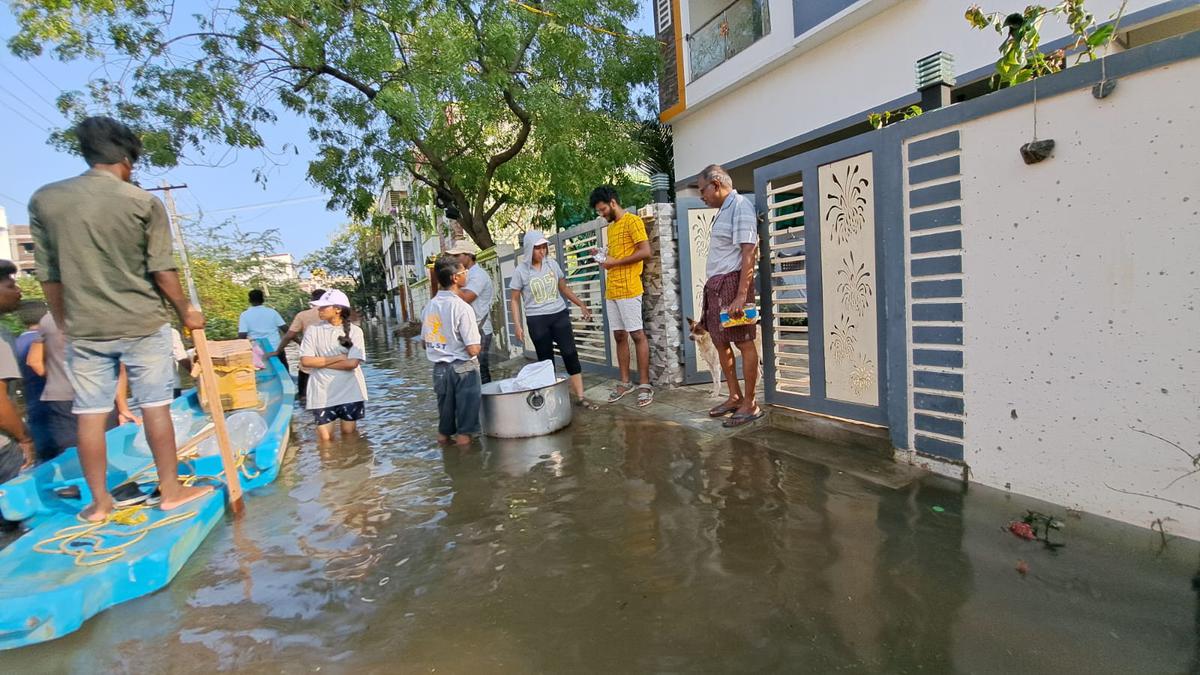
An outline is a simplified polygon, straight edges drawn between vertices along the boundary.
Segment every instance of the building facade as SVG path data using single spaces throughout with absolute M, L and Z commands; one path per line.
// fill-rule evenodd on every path
M 35 248 L 29 225 L 12 225 L 8 230 L 8 237 L 12 260 L 17 267 L 19 276 L 33 276 L 35 272 L 34 252 Z
M 971 29 L 960 8 L 937 0 L 657 0 L 656 27 L 665 53 L 659 104 L 674 130 L 682 304 L 695 317 L 712 217 L 695 194 L 696 176 L 709 163 L 723 164 L 758 209 L 762 242 L 758 281 L 763 320 L 765 397 L 770 404 L 884 433 L 899 456 L 937 472 L 1130 522 L 1200 539 L 1194 441 L 1200 418 L 1200 353 L 1172 337 L 1200 332 L 1200 317 L 1191 306 L 1200 286 L 1183 251 L 1200 250 L 1200 223 L 1193 195 L 1200 171 L 1200 112 L 1193 83 L 1200 75 L 1200 7 L 1195 1 L 1131 1 L 1104 58 L 995 92 L 990 83 L 1001 35 Z M 875 130 L 867 115 L 922 105 L 924 114 Z M 1046 51 L 1069 47 L 1066 27 L 1047 20 L 1041 30 Z M 942 68 L 934 81 L 916 82 L 917 62 L 933 55 Z M 1087 6 L 1102 22 L 1123 3 L 1095 0 Z M 685 352 L 688 377 L 696 376 L 693 353 Z

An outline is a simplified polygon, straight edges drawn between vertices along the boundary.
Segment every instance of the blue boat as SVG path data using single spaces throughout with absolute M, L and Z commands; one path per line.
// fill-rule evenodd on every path
M 20 520 L 27 531 L 0 552 L 0 649 L 9 649 L 55 639 L 76 630 L 89 618 L 110 607 L 151 593 L 167 586 L 226 512 L 226 496 L 223 488 L 168 513 L 153 507 L 124 509 L 121 522 L 107 522 L 97 531 L 79 521 L 76 514 L 91 499 L 74 447 L 55 459 L 0 485 L 0 511 L 8 520 Z M 245 452 L 239 470 L 243 490 L 250 491 L 275 481 L 288 442 L 296 388 L 281 361 L 271 358 L 268 367 L 257 374 L 257 385 L 267 430 L 258 443 Z M 131 423 L 107 432 L 110 489 L 153 467 L 148 451 L 135 442 L 140 428 Z M 195 390 L 190 390 L 172 403 L 172 415 L 185 423 L 191 414 L 193 432 L 206 426 L 211 418 L 201 411 Z M 222 477 L 223 469 L 220 455 L 207 455 L 180 461 L 180 475 Z M 72 487 L 79 488 L 80 498 L 65 498 L 57 493 Z

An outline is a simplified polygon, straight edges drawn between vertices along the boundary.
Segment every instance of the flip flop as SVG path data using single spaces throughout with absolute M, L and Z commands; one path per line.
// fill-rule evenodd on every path
M 642 384 L 637 387 L 638 392 L 637 397 L 637 403 L 638 407 L 644 407 L 650 405 L 653 401 L 653 388 L 648 384 Z
M 599 409 L 598 405 L 585 398 L 579 398 L 574 401 L 574 405 L 585 409 L 594 411 Z
M 631 382 L 619 382 L 609 395 L 608 399 L 608 403 L 615 403 L 629 393 L 634 390 L 634 388 Z
M 730 419 L 723 421 L 723 427 L 732 428 L 742 426 L 761 418 L 766 414 L 762 409 L 758 409 L 754 413 L 748 414 L 734 414 Z
M 707 414 L 711 417 L 716 418 L 722 417 L 737 410 L 741 403 L 735 403 L 733 404 L 722 404 L 709 410 Z
M 146 501 L 149 495 L 141 490 L 135 483 L 124 483 L 110 491 L 114 507 L 118 509 L 140 504 Z

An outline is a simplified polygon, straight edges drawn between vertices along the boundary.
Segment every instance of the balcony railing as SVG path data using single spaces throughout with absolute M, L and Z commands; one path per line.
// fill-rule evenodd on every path
M 688 37 L 691 77 L 694 81 L 770 33 L 769 0 L 735 0 Z

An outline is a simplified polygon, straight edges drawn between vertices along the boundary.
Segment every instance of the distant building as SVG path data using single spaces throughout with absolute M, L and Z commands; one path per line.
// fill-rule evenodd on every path
M 280 253 L 263 256 L 250 266 L 249 270 L 234 277 L 238 283 L 245 284 L 264 283 L 274 285 L 300 281 L 293 256 L 289 253 Z
M 4 208 L 0 206 L 0 255 L 6 255 L 12 257 L 10 235 L 6 212 Z
M 411 180 L 406 177 L 395 177 L 382 188 L 376 204 L 376 213 L 391 215 L 395 226 L 384 231 L 381 241 L 386 281 L 392 300 L 389 314 L 403 319 L 411 318 L 412 313 L 409 309 L 411 297 L 406 286 L 425 278 L 425 260 L 443 249 L 456 224 L 444 218 L 439 211 L 435 214 L 431 204 L 416 203 L 413 197 Z
M 11 253 L 11 260 L 17 265 L 19 276 L 33 276 L 35 272 L 34 251 L 34 243 L 28 225 L 13 225 L 8 229 L 7 236 Z

